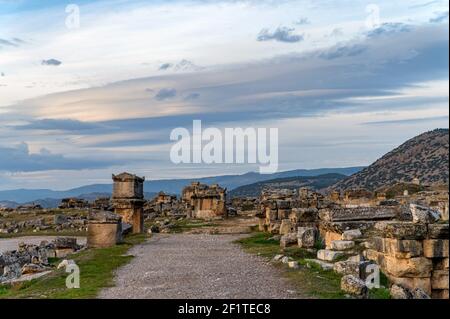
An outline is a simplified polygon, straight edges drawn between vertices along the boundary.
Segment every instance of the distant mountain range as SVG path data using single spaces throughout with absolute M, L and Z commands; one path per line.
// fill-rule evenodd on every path
M 212 184 L 216 183 L 231 190 L 241 186 L 272 179 L 281 178 L 297 177 L 302 176 L 307 177 L 328 174 L 340 174 L 348 176 L 362 170 L 365 167 L 349 167 L 347 168 L 333 168 L 313 169 L 309 170 L 305 169 L 301 169 L 282 172 L 271 174 L 260 174 L 255 172 L 251 172 L 240 175 L 234 175 L 216 176 L 203 178 L 193 179 L 147 180 L 144 185 L 144 189 L 146 193 L 146 197 L 154 196 L 157 192 L 162 191 L 172 194 L 180 194 L 182 189 L 187 185 L 194 181 L 198 181 L 207 184 Z M 55 202 L 59 203 L 60 199 L 71 197 L 81 197 L 88 200 L 96 197 L 105 196 L 110 196 L 112 189 L 112 184 L 94 184 L 63 191 L 55 191 L 48 189 L 21 189 L 0 191 L 0 205 L 11 207 L 15 205 L 34 202 L 38 203 L 41 202 L 50 204 Z
M 337 189 L 364 188 L 374 190 L 381 187 L 391 186 L 397 183 L 410 183 L 417 178 L 422 185 L 436 185 L 441 184 L 448 185 L 449 181 L 449 129 L 437 129 L 432 131 L 421 134 L 411 139 L 385 155 L 368 167 L 341 181 L 331 187 Z
M 273 179 L 242 186 L 233 189 L 230 193 L 230 197 L 256 197 L 260 195 L 262 190 L 266 188 L 275 189 L 289 189 L 293 190 L 302 187 L 307 187 L 316 190 L 324 189 L 347 177 L 346 175 L 329 173 L 322 175 L 305 177 L 305 176 L 281 178 Z

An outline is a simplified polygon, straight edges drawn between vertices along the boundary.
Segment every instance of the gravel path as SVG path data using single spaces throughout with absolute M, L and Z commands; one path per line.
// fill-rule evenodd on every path
M 19 243 L 23 242 L 26 244 L 30 244 L 39 245 L 42 241 L 46 241 L 50 242 L 59 236 L 22 236 L 24 237 L 6 238 L 0 238 L 0 253 L 11 250 L 17 250 Z M 77 244 L 86 244 L 86 237 L 77 237 Z M 61 236 L 64 237 L 74 237 L 72 236 Z
M 178 234 L 166 235 L 160 234 L 141 245 L 135 246 L 129 253 L 135 256 L 130 263 L 118 270 L 115 282 L 115 287 L 105 289 L 100 293 L 100 298 L 143 299 L 159 298 L 164 299 L 174 298 L 183 299 L 195 298 L 204 299 L 214 299 L 243 298 L 247 299 L 262 298 L 297 298 L 295 291 L 280 275 L 277 269 L 260 257 L 248 254 L 242 251 L 238 245 L 231 243 L 243 235 L 200 235 Z

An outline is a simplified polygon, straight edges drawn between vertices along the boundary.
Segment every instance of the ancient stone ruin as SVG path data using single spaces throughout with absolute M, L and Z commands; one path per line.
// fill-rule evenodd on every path
M 182 192 L 182 201 L 185 205 L 187 212 L 187 216 L 191 218 L 201 218 L 205 219 L 219 217 L 227 217 L 226 196 L 226 189 L 222 188 L 216 184 L 209 186 L 198 182 L 194 182 L 189 186 L 185 187 Z
M 348 294 L 362 298 L 367 297 L 369 287 L 366 280 L 373 269 L 371 265 L 377 265 L 383 274 L 388 278 L 391 285 L 391 294 L 393 298 L 434 298 L 445 299 L 449 298 L 448 260 L 449 256 L 448 192 L 422 192 L 412 196 L 403 194 L 389 200 L 383 192 L 374 193 L 361 189 L 346 191 L 342 196 L 340 192 L 331 192 L 327 197 L 304 188 L 296 192 L 288 190 L 265 190 L 261 195 L 261 208 L 258 214 L 260 230 L 269 232 L 280 237 L 280 247 L 297 246 L 317 254 L 317 258 L 308 260 L 325 269 L 334 271 L 342 275 L 341 288 Z M 277 259 L 286 263 L 292 268 L 296 267 L 295 262 L 280 254 Z
M 91 211 L 89 214 L 88 235 L 87 240 L 87 246 L 90 248 L 101 248 L 110 247 L 122 242 L 122 217 L 114 213 L 106 211 Z
M 123 173 L 121 174 L 111 176 L 114 182 L 112 200 L 115 213 L 121 216 L 123 222 L 132 225 L 132 233 L 143 233 L 144 229 L 143 209 L 144 199 L 143 184 L 145 180 L 145 177 L 142 178 L 128 173 Z

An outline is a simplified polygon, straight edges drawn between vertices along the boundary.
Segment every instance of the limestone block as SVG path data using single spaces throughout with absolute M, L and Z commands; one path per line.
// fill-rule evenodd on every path
M 341 262 L 336 262 L 333 267 L 333 270 L 338 273 L 344 275 L 354 275 L 354 276 L 359 278 L 360 275 L 359 270 L 359 262 L 349 261 L 339 261 Z
M 413 222 L 416 223 L 433 223 L 439 220 L 440 218 L 440 213 L 428 207 L 423 206 L 415 204 L 410 204 L 410 210 L 413 218 Z
M 429 224 L 428 227 L 428 238 L 431 239 L 449 239 L 449 225 L 450 224 L 447 223 L 443 224 Z
M 297 244 L 297 237 L 296 233 L 288 233 L 290 234 L 283 235 L 280 240 L 280 246 L 281 248 L 285 248 Z
M 281 235 L 285 235 L 295 231 L 295 227 L 289 219 L 283 219 L 281 222 L 280 229 L 280 233 Z
M 268 231 L 272 234 L 279 234 L 280 226 L 281 223 L 277 222 L 270 222 L 268 229 Z
M 391 286 L 390 290 L 390 294 L 392 299 L 412 299 L 412 297 L 411 292 L 407 289 L 398 285 L 395 284 Z
M 278 209 L 277 215 L 277 219 L 279 220 L 288 219 L 291 212 L 291 210 L 289 209 Z
M 436 270 L 432 272 L 431 283 L 432 289 L 449 289 L 449 272 L 445 270 Z
M 339 240 L 342 238 L 342 234 L 340 233 L 330 231 L 326 231 L 324 237 L 325 245 L 327 249 L 330 249 L 331 247 L 331 242 L 335 240 Z
M 267 230 L 265 222 L 265 219 L 263 218 L 258 218 L 258 227 L 259 231 L 264 232 Z
M 317 251 L 317 258 L 324 261 L 331 261 L 329 262 L 335 261 L 340 258 L 346 255 L 343 252 L 330 250 L 324 249 Z
M 353 241 L 336 240 L 331 242 L 331 249 L 334 250 L 343 251 L 351 249 L 355 247 L 355 242 Z
M 410 289 L 408 290 L 413 290 L 417 288 L 424 290 L 427 294 L 431 294 L 431 279 L 429 278 L 413 278 L 397 277 L 387 274 L 386 274 L 389 280 L 392 284 L 396 284 L 403 287 Z
M 409 258 L 422 256 L 423 252 L 423 246 L 421 241 L 413 240 L 402 240 L 389 238 L 373 237 L 371 240 L 371 247 L 376 250 L 385 254 L 392 257 L 401 258 Z
M 342 240 L 353 240 L 358 239 L 362 237 L 362 234 L 360 229 L 355 229 L 351 230 L 348 230 L 343 232 L 342 236 Z
M 341 278 L 341 290 L 351 295 L 356 296 L 363 298 L 367 297 L 368 291 L 368 289 L 364 282 L 360 279 L 352 275 L 347 275 Z
M 449 259 L 448 257 L 446 258 L 434 258 L 433 261 L 433 269 L 436 270 L 449 270 Z
M 298 246 L 301 248 L 310 248 L 314 247 L 317 236 L 317 229 L 313 227 L 299 227 L 297 233 L 297 238 Z
M 433 290 L 432 293 L 432 298 L 435 299 L 449 299 L 449 289 L 444 289 L 442 290 Z
M 430 258 L 444 258 L 449 257 L 449 241 L 447 238 L 446 240 L 442 239 L 432 239 L 428 240 L 424 240 L 423 243 L 424 252 L 424 256 Z
M 417 240 L 424 239 L 427 234 L 427 225 L 410 222 L 392 221 L 383 221 L 375 224 L 375 229 L 379 231 L 384 237 L 398 239 L 406 239 Z
M 388 256 L 384 256 L 384 264 L 380 266 L 386 268 L 386 271 L 394 276 L 399 277 L 416 277 L 421 278 L 430 277 L 432 269 L 432 262 L 428 258 L 420 257 L 411 258 L 407 259 L 402 259 Z
M 295 220 L 298 222 L 313 222 L 317 220 L 318 218 L 318 210 L 315 208 L 295 208 L 293 209 L 292 210 L 292 214 L 295 214 Z

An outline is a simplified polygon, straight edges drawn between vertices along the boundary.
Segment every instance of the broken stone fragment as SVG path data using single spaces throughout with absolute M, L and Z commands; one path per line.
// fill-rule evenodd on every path
M 409 289 L 402 287 L 398 285 L 395 284 L 391 286 L 390 290 L 390 294 L 392 299 L 412 299 L 412 295 Z
M 276 261 L 280 261 L 284 256 L 281 254 L 277 254 L 279 255 L 274 256 L 273 260 Z
M 412 294 L 412 298 L 415 299 L 431 299 L 431 298 L 425 291 L 420 288 L 416 288 L 411 292 Z
M 349 261 L 339 261 L 341 262 L 336 262 L 333 267 L 333 269 L 336 273 L 344 275 L 354 275 L 354 276 L 359 278 L 359 262 Z
M 355 247 L 355 242 L 353 241 L 336 240 L 331 242 L 331 249 L 334 250 L 343 251 L 351 249 Z
M 77 243 L 76 238 L 64 237 L 59 237 L 54 240 L 54 244 L 57 249 L 76 249 L 77 247 Z
M 280 240 L 280 246 L 281 248 L 285 248 L 297 244 L 297 235 L 294 233 L 288 233 L 290 234 L 283 235 Z
M 426 238 L 427 232 L 427 225 L 410 222 L 392 221 L 383 221 L 375 224 L 375 229 L 384 237 L 398 239 L 405 239 L 418 240 Z
M 31 274 L 42 272 L 48 270 L 48 268 L 42 265 L 38 264 L 26 264 L 22 267 L 21 271 L 22 275 Z
M 430 277 L 432 269 L 432 263 L 430 259 L 423 257 L 418 257 L 406 259 L 402 259 L 388 256 L 385 256 L 383 264 L 381 266 L 390 274 L 397 277 L 410 277 L 425 278 Z
M 317 229 L 313 227 L 299 227 L 297 233 L 297 238 L 298 246 L 301 248 L 310 248 L 314 247 L 317 237 Z
M 416 223 L 434 223 L 438 221 L 441 217 L 440 213 L 428 207 L 423 206 L 415 204 L 410 204 L 410 210 L 413 218 L 413 222 Z
M 361 298 L 366 298 L 368 294 L 368 288 L 364 282 L 360 279 L 352 275 L 347 275 L 341 278 L 341 290 L 351 295 Z
M 373 237 L 370 241 L 370 247 L 389 256 L 399 258 L 409 258 L 422 256 L 423 252 L 423 246 L 421 241 L 413 240 L 402 240 L 389 238 Z
M 362 237 L 362 234 L 360 229 L 355 229 L 351 230 L 348 230 L 343 232 L 342 236 L 342 240 L 353 240 L 358 239 Z

